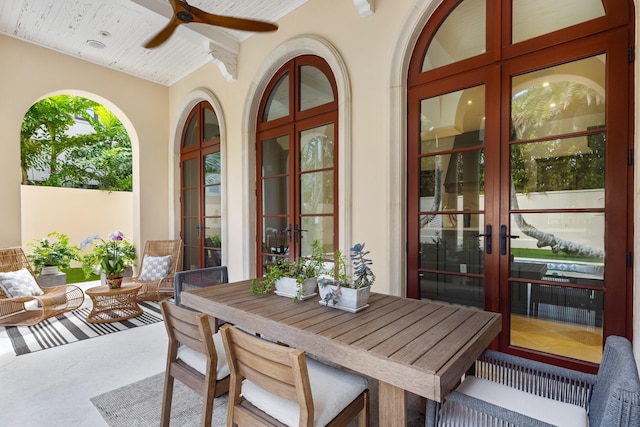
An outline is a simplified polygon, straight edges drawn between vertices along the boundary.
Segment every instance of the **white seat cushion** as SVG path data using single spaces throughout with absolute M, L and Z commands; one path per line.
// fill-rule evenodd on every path
M 329 366 L 307 357 L 307 364 L 312 395 L 313 397 L 315 414 L 314 421 L 314 426 L 325 426 L 368 387 L 366 378 L 338 369 Z M 242 386 L 242 396 L 259 409 L 288 426 L 299 426 L 299 405 L 295 402 L 284 399 L 261 388 L 248 380 L 244 380 Z
M 560 427 L 588 427 L 588 416 L 586 410 L 579 406 L 545 398 L 501 384 L 469 375 L 456 390 L 461 393 L 530 417 Z
M 206 364 L 207 358 L 205 354 L 196 351 L 184 345 L 179 347 L 177 354 L 177 358 L 206 376 Z M 217 355 L 217 366 L 216 379 L 220 380 L 230 375 L 230 370 L 227 361 L 221 336 L 219 333 L 213 334 L 214 343 Z

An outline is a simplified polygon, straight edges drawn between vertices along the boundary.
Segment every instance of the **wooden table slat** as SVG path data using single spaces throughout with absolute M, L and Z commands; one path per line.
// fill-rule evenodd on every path
M 468 310 L 455 310 L 450 315 L 445 317 L 441 322 L 435 324 L 411 341 L 407 341 L 404 346 L 395 353 L 391 358 L 394 360 L 408 364 L 412 364 L 426 353 L 433 347 L 434 343 L 438 343 L 441 340 L 458 324 L 471 317 L 472 313 Z

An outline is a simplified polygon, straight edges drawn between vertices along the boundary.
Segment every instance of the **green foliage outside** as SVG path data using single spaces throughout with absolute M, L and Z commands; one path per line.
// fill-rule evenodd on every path
M 100 280 L 100 276 L 92 273 L 87 277 L 82 269 L 83 268 L 71 268 L 67 269 L 60 270 L 66 274 L 66 283 L 69 284 L 79 283 L 89 281 L 93 281 Z
M 53 231 L 48 233 L 47 237 L 37 240 L 36 243 L 28 243 L 34 249 L 26 256 L 33 266 L 35 274 L 40 274 L 43 268 L 49 266 L 55 266 L 62 269 L 70 267 L 71 261 L 79 261 L 79 256 L 80 248 L 70 244 L 68 236 L 64 234 Z
M 57 95 L 38 101 L 25 114 L 21 130 L 21 164 L 23 185 L 37 185 L 74 188 L 95 188 L 108 191 L 132 191 L 132 155 L 130 139 L 121 121 L 102 105 L 82 97 L 63 95 Z M 68 131 L 76 122 L 76 117 L 84 120 L 93 128 L 93 133 L 86 134 L 70 135 Z M 42 180 L 29 180 L 27 173 L 30 168 L 42 173 L 49 178 Z

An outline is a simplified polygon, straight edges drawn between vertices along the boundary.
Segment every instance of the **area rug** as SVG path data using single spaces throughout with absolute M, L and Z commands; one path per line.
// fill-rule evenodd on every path
M 142 315 L 126 320 L 118 322 L 96 324 L 86 323 L 86 317 L 90 313 L 92 304 L 88 297 L 82 306 L 74 311 L 62 314 L 29 327 L 0 327 L 0 338 L 9 337 L 16 355 L 21 355 L 104 335 L 141 326 L 148 325 L 162 321 L 159 305 L 153 302 L 139 302 L 139 306 L 144 310 Z
M 90 400 L 110 427 L 157 427 L 160 423 L 162 392 L 164 384 L 164 372 L 92 398 Z M 170 426 L 200 426 L 200 418 L 202 411 L 202 397 L 179 381 L 175 380 Z M 408 392 L 407 403 L 408 409 L 406 427 L 423 427 L 425 423 L 425 417 L 422 411 L 420 398 Z M 228 393 L 215 399 L 213 412 L 212 427 L 226 427 Z M 370 402 L 370 427 L 378 427 L 378 381 L 369 378 Z M 347 427 L 357 427 L 357 420 L 353 420 Z
M 92 398 L 90 400 L 110 427 L 156 427 L 160 425 L 162 394 L 164 383 L 164 372 Z M 174 381 L 174 391 L 173 395 L 170 426 L 192 427 L 200 426 L 200 419 L 202 411 L 202 397 L 178 381 Z M 226 394 L 214 400 L 212 427 L 225 427 L 226 423 L 228 395 Z

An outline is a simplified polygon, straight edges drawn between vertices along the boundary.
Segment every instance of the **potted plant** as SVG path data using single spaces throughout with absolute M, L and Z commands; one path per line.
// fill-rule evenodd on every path
M 372 261 L 366 257 L 370 252 L 364 250 L 364 244 L 357 243 L 351 249 L 350 257 L 353 274 L 348 273 L 347 264 L 341 251 L 337 250 L 334 257 L 333 277 L 327 278 L 321 278 L 319 281 L 319 290 L 321 298 L 321 304 L 353 312 L 359 311 L 367 307 L 367 303 L 370 292 L 370 288 L 375 281 L 375 275 L 371 269 Z
M 311 256 L 308 258 L 301 257 L 296 260 L 290 260 L 287 258 L 278 258 L 275 263 L 267 266 L 267 272 L 263 277 L 252 280 L 251 292 L 254 294 L 266 294 L 275 289 L 275 293 L 282 296 L 290 297 L 295 301 L 303 300 L 314 295 L 317 284 L 317 277 L 324 271 L 324 258 L 322 250 L 317 239 L 312 246 L 313 250 Z
M 69 238 L 65 234 L 54 231 L 47 234 L 47 237 L 37 240 L 37 244 L 29 243 L 29 245 L 33 247 L 33 251 L 26 256 L 33 265 L 36 275 L 50 275 L 58 273 L 59 269 L 69 268 L 72 261 L 79 261 L 79 256 L 80 248 L 69 244 Z
M 98 270 L 105 274 L 107 284 L 113 288 L 117 288 L 121 286 L 123 273 L 126 268 L 133 266 L 136 259 L 135 247 L 132 243 L 125 239 L 123 233 L 118 231 L 109 234 L 107 241 L 100 238 L 98 234 L 87 237 L 79 246 L 84 250 L 88 244 L 93 244 L 93 251 L 87 254 L 82 257 L 82 269 L 87 279 L 91 273 Z

